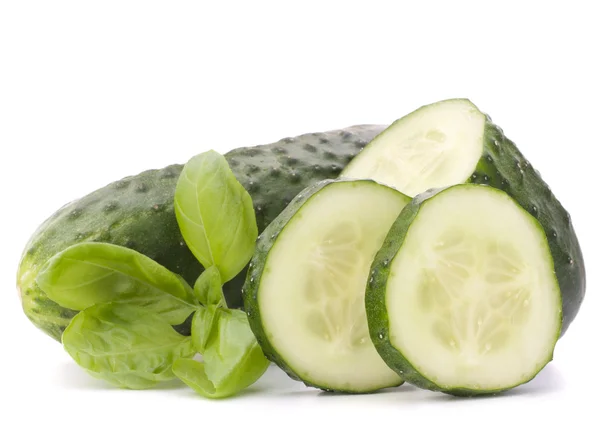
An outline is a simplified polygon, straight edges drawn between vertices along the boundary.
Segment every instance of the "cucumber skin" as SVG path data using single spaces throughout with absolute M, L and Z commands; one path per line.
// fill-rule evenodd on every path
M 244 304 L 251 328 L 266 357 L 280 368 L 292 379 L 303 383 L 307 386 L 317 388 L 329 392 L 340 392 L 352 394 L 374 392 L 381 389 L 379 388 L 359 392 L 348 389 L 331 389 L 306 380 L 297 375 L 271 344 L 262 323 L 258 300 L 259 285 L 270 250 L 274 245 L 280 232 L 311 197 L 329 185 L 347 180 L 345 179 L 334 180 L 330 179 L 320 182 L 302 191 L 266 229 L 259 237 L 255 253 L 250 263 L 245 283 L 242 292 L 244 296 Z M 363 182 L 369 182 L 378 185 L 375 181 L 365 179 L 357 180 L 347 179 L 350 184 L 354 181 Z M 401 379 L 397 386 L 405 383 Z
M 24 313 L 40 329 L 58 341 L 70 320 L 77 312 L 60 306 L 49 299 L 35 283 L 35 277 L 44 263 L 54 255 L 74 244 L 85 241 L 107 242 L 132 248 L 152 258 L 172 271 L 180 274 L 192 286 L 203 269 L 186 246 L 179 231 L 173 208 L 174 189 L 183 165 L 172 165 L 162 169 L 146 171 L 138 175 L 124 178 L 62 207 L 37 229 L 25 247 L 17 273 L 17 285 Z M 320 180 L 337 177 L 343 168 L 368 142 L 386 127 L 377 125 L 358 125 L 339 130 L 306 134 L 293 138 L 286 138 L 271 144 L 233 150 L 225 155 L 236 177 L 249 192 L 253 199 L 259 232 L 265 228 L 302 189 Z M 245 270 L 224 286 L 224 291 L 229 307 L 242 307 L 241 290 L 246 274 Z M 188 321 L 177 329 L 184 334 L 189 334 L 190 325 Z
M 586 288 L 585 267 L 582 253 L 570 216 L 535 169 L 530 164 L 512 141 L 506 138 L 501 128 L 494 124 L 488 116 L 486 121 L 484 133 L 483 153 L 469 182 L 488 185 L 506 192 L 534 217 L 539 221 L 545 232 L 553 258 L 555 271 L 561 291 L 563 304 L 562 308 L 563 320 L 561 335 L 562 337 L 576 316 L 584 299 Z
M 389 367 L 401 376 L 407 382 L 421 388 L 433 391 L 438 391 L 455 396 L 467 397 L 471 396 L 496 394 L 507 391 L 512 388 L 479 390 L 464 388 L 444 388 L 429 380 L 425 377 L 394 347 L 389 338 L 389 318 L 386 305 L 386 287 L 393 260 L 403 244 L 410 226 L 415 219 L 420 209 L 429 199 L 442 192 L 453 187 L 431 189 L 414 197 L 410 203 L 404 208 L 392 226 L 380 250 L 377 254 L 371 266 L 369 282 L 366 289 L 365 300 L 370 337 L 379 354 Z M 552 352 L 548 359 L 541 363 L 539 370 L 528 379 L 512 387 L 516 387 L 531 381 L 553 358 Z M 532 217 L 542 232 L 544 228 Z M 555 339 L 558 340 L 560 333 L 560 326 Z M 456 186 L 473 185 L 471 184 L 460 184 Z M 524 214 L 530 214 L 524 209 Z

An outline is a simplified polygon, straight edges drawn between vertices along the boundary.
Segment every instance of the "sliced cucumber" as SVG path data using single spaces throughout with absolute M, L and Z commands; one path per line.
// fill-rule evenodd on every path
M 388 367 L 378 355 L 369 337 L 364 302 L 364 292 L 371 262 L 395 219 L 410 199 L 395 190 L 371 181 L 333 181 L 329 180 L 312 187 L 300 194 L 292 202 L 266 229 L 259 240 L 255 255 L 252 260 L 244 289 L 246 310 L 253 330 L 267 357 L 294 378 L 321 389 L 349 392 L 368 392 L 402 384 L 401 378 Z
M 438 188 L 468 182 L 488 185 L 502 190 L 509 194 L 525 209 L 539 220 L 547 236 L 563 298 L 563 334 L 577 314 L 584 297 L 586 288 L 584 263 L 580 247 L 569 215 L 537 172 L 516 147 L 490 119 L 467 99 L 453 99 L 424 106 L 395 122 L 372 141 L 342 172 L 342 176 L 353 178 L 369 178 L 394 187 L 411 197 L 431 188 Z
M 430 188 L 444 187 L 452 184 L 464 182 L 471 176 L 483 152 L 482 139 L 486 119 L 473 104 L 465 100 L 449 100 L 421 108 L 395 122 L 371 142 L 346 168 L 342 173 L 345 177 L 363 178 L 368 177 L 384 183 L 389 182 L 404 193 L 412 197 Z
M 373 263 L 366 293 L 367 316 L 371 338 L 385 362 L 409 382 L 424 388 L 460 395 L 498 392 L 529 381 L 552 359 L 553 351 L 561 329 L 561 296 L 547 239 L 539 222 L 502 191 L 482 185 L 463 184 L 417 196 L 402 212 L 392 227 Z

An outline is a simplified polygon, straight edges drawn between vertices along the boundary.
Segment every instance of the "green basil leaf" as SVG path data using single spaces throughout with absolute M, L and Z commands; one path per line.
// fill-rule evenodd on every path
M 246 314 L 238 310 L 220 310 L 217 327 L 210 339 L 203 356 L 203 363 L 189 359 L 178 359 L 173 366 L 173 373 L 198 393 L 208 398 L 222 398 L 236 394 L 252 384 L 264 374 L 269 364 L 250 329 Z
M 227 282 L 240 272 L 249 261 L 253 253 L 258 233 L 251 197 L 235 177 L 224 157 L 214 151 L 209 151 L 192 158 L 184 167 L 176 186 L 174 204 L 176 216 L 182 235 L 191 251 L 205 268 L 215 265 L 219 269 L 223 282 Z
M 209 305 L 205 307 L 201 305 L 193 316 L 191 330 L 191 335 L 194 347 L 199 353 L 203 354 L 210 339 L 217 324 L 220 311 L 219 307 L 215 305 Z
M 62 340 L 64 348 L 77 363 L 95 377 L 100 378 L 120 387 L 142 389 L 150 387 L 160 382 L 173 379 L 172 364 L 179 358 L 192 357 L 195 353 L 190 337 L 185 337 L 177 333 L 168 322 L 160 316 L 141 307 L 122 302 L 109 302 L 90 307 L 77 314 L 63 333 Z
M 104 243 L 87 242 L 72 246 L 52 257 L 43 267 L 36 279 L 37 285 L 54 301 L 67 309 L 82 310 L 99 303 L 126 299 L 151 311 L 162 315 L 165 320 L 174 325 L 184 322 L 197 306 L 192 289 L 182 278 L 151 259 L 133 250 L 120 246 Z
M 222 283 L 219 271 L 215 265 L 211 266 L 202 273 L 197 280 L 194 286 L 194 293 L 199 301 L 204 305 L 211 305 L 226 306 L 226 302 L 222 290 Z

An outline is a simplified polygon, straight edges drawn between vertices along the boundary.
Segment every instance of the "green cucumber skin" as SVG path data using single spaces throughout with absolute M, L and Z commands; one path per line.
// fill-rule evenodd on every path
M 38 228 L 25 247 L 17 273 L 17 285 L 25 314 L 40 329 L 58 341 L 70 320 L 77 312 L 61 307 L 49 299 L 35 284 L 35 278 L 42 265 L 54 255 L 74 244 L 85 241 L 107 242 L 132 248 L 152 258 L 169 269 L 179 274 L 192 285 L 203 269 L 186 246 L 180 233 L 173 209 L 174 189 L 183 165 L 172 165 L 159 170 L 150 170 L 115 182 L 61 208 Z M 301 135 L 293 138 L 286 138 L 271 144 L 233 150 L 225 155 L 236 177 L 249 192 L 253 199 L 259 232 L 267 226 L 301 190 L 320 180 L 337 177 L 346 164 L 374 137 L 386 127 L 377 125 L 358 125 L 339 130 Z M 242 307 L 241 289 L 246 275 L 245 270 L 223 287 L 229 307 Z M 188 335 L 190 324 L 185 323 L 177 330 Z
M 272 345 L 268 338 L 262 322 L 258 299 L 260 283 L 269 252 L 276 242 L 279 234 L 294 216 L 312 196 L 333 183 L 339 183 L 345 179 L 337 180 L 328 179 L 317 183 L 301 192 L 283 211 L 278 217 L 274 219 L 259 237 L 255 253 L 250 263 L 245 283 L 242 292 L 244 296 L 244 305 L 249 321 L 250 326 L 267 359 L 279 366 L 291 379 L 302 382 L 307 386 L 330 392 L 337 391 L 347 393 L 359 393 L 352 390 L 338 389 L 334 390 L 306 380 L 297 375 Z M 373 392 L 380 389 L 374 389 L 360 392 L 364 393 Z M 370 182 L 378 184 L 370 180 L 362 180 L 358 182 Z M 348 180 L 348 184 L 352 184 L 352 180 Z
M 365 301 L 370 337 L 377 351 L 389 367 L 397 373 L 407 382 L 424 389 L 441 392 L 456 396 L 471 396 L 497 394 L 510 389 L 479 390 L 464 388 L 444 388 L 429 380 L 403 356 L 403 354 L 394 347 L 389 338 L 389 318 L 386 305 L 386 289 L 392 263 L 403 244 L 406 236 L 421 207 L 432 197 L 452 187 L 429 190 L 416 196 L 402 211 L 392 226 L 382 246 L 371 265 L 370 276 L 365 295 Z M 553 354 L 550 354 L 549 358 L 542 363 L 538 371 L 532 377 L 514 386 L 519 386 L 533 379 L 553 358 Z M 524 213 L 529 214 L 525 209 Z
M 494 124 L 488 116 L 486 121 L 484 134 L 483 153 L 469 182 L 488 185 L 506 192 L 534 217 L 539 221 L 543 228 L 549 243 L 554 262 L 555 271 L 561 291 L 563 303 L 562 310 L 563 316 L 562 337 L 576 316 L 584 299 L 586 288 L 585 267 L 582 253 L 570 216 L 538 173 L 525 158 L 513 142 L 506 137 L 501 128 Z

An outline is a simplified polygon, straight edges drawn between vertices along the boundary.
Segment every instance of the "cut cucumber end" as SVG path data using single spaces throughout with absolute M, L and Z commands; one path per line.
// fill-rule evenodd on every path
M 553 259 L 555 273 L 561 289 L 562 302 L 562 336 L 577 315 L 586 292 L 585 266 L 581 249 L 568 213 L 534 167 L 523 155 L 517 147 L 492 120 L 467 99 L 451 99 L 424 106 L 396 121 L 368 144 L 362 152 L 349 163 L 341 175 L 353 178 L 372 179 L 412 196 L 434 188 L 441 188 L 464 183 L 472 183 L 488 185 L 506 192 L 523 208 L 529 212 L 539 221 L 545 232 Z
M 412 197 L 428 189 L 443 187 L 464 182 L 470 177 L 482 154 L 484 129 L 486 118 L 471 102 L 465 99 L 452 99 L 425 106 L 396 121 L 378 136 L 347 166 L 341 175 L 350 178 L 369 178 L 396 188 L 403 193 Z
M 427 193 L 418 197 L 401 213 L 372 265 L 374 282 L 367 290 L 367 311 L 371 336 L 382 358 L 408 381 L 422 387 L 462 395 L 496 392 L 514 387 L 530 380 L 552 359 L 553 350 L 560 333 L 562 316 L 561 296 L 547 239 L 539 223 L 504 192 L 485 186 L 465 184 Z
M 369 337 L 364 301 L 365 288 L 371 263 L 393 221 L 410 199 L 390 188 L 371 181 L 338 181 L 326 183 L 300 196 L 263 234 L 246 285 L 246 306 L 250 313 L 250 322 L 268 357 L 293 376 L 312 386 L 328 390 L 360 393 L 400 385 L 402 380 L 379 356 Z

